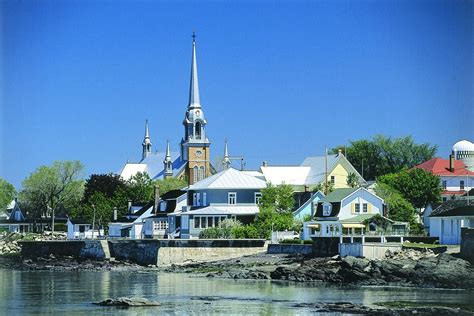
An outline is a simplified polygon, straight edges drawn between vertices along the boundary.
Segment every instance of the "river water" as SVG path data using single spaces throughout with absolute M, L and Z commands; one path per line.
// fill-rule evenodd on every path
M 196 277 L 191 275 L 156 272 L 59 272 L 37 271 L 17 271 L 0 269 L 0 315 L 145 315 L 168 314 L 202 314 L 293 315 L 315 314 L 313 309 L 293 307 L 298 303 L 337 302 L 344 301 L 372 306 L 376 302 L 403 301 L 426 303 L 440 302 L 451 305 L 468 305 L 474 307 L 472 300 L 473 292 L 458 290 L 440 290 L 393 288 L 349 287 L 325 286 L 319 283 L 281 283 L 266 281 L 215 279 Z M 162 305 L 157 307 L 133 308 L 128 310 L 96 306 L 90 303 L 110 297 L 114 298 L 123 296 L 134 296 L 159 301 Z M 212 299 L 203 299 L 203 297 L 212 297 Z

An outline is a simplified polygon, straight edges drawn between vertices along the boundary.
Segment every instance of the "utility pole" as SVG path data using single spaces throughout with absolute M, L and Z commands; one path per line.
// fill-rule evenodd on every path
M 362 157 L 362 171 L 361 169 L 362 173 L 361 175 L 363 179 L 364 179 L 364 160 Z
M 327 181 L 328 175 L 328 168 L 327 163 L 328 165 L 327 158 L 327 146 L 325 149 L 325 187 L 324 191 L 326 196 L 328 193 L 328 179 Z
M 96 211 L 95 206 L 96 205 L 92 204 L 93 212 L 93 216 L 92 231 L 92 239 L 94 239 L 94 233 L 95 223 L 95 219 Z

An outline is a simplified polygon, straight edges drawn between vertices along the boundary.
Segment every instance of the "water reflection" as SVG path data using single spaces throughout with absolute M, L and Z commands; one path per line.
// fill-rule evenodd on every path
M 31 272 L 4 270 L 0 270 L 0 315 L 34 314 L 115 315 L 151 315 L 159 313 L 182 314 L 186 313 L 227 314 L 302 314 L 311 313 L 311 309 L 297 309 L 292 306 L 300 302 L 309 303 L 347 301 L 368 305 L 372 305 L 377 302 L 392 301 L 413 301 L 424 302 L 441 301 L 456 304 L 474 304 L 469 300 L 473 292 L 463 291 L 429 290 L 392 288 L 366 288 L 326 286 L 315 283 L 310 284 L 280 283 L 265 281 L 238 281 L 223 279 L 198 278 L 183 274 L 172 274 L 132 272 L 53 272 L 35 271 Z M 160 301 L 163 305 L 158 307 L 123 310 L 95 306 L 90 303 L 110 297 L 135 296 Z

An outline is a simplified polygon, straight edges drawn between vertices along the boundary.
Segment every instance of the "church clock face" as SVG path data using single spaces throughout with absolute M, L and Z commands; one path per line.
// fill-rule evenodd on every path
M 195 112 L 197 117 L 199 117 L 201 114 L 200 110 L 198 110 Z
M 196 156 L 199 157 L 201 157 L 203 153 L 201 150 L 197 150 L 196 152 Z

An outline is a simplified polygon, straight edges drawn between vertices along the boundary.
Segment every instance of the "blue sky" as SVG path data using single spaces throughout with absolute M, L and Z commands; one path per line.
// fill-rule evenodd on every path
M 145 118 L 149 119 L 153 149 L 163 151 L 168 138 L 176 151 L 183 132 L 182 122 L 187 105 L 191 52 L 191 32 L 196 29 L 201 100 L 208 122 L 207 133 L 212 143 L 211 156 L 222 156 L 224 139 L 228 138 L 230 154 L 245 156 L 247 168 L 256 169 L 264 159 L 271 164 L 298 164 L 307 156 L 323 154 L 325 145 L 330 147 L 379 134 L 396 137 L 412 134 L 416 141 L 438 144 L 440 156 L 447 156 L 453 143 L 461 139 L 474 140 L 473 43 L 473 1 L 221 1 L 161 1 L 5 1 L 1 1 L 1 57 L 0 176 L 19 188 L 22 180 L 39 166 L 58 160 L 77 159 L 84 163 L 87 174 L 119 171 L 127 160 L 140 160 Z

